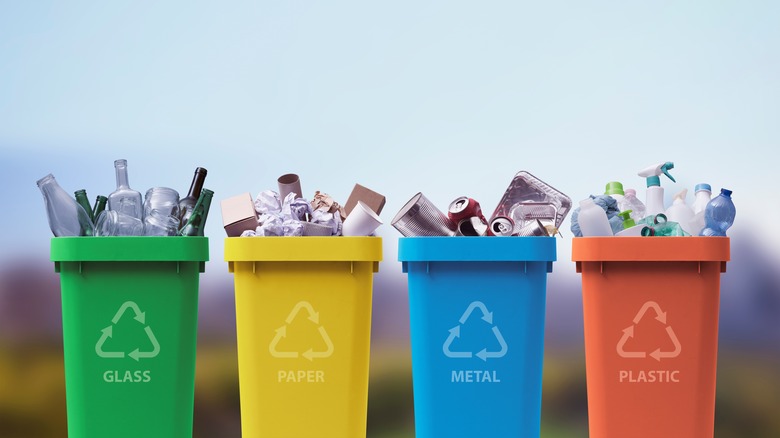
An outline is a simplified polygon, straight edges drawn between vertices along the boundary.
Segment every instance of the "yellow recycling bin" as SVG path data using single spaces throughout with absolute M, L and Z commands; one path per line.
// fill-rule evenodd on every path
M 377 272 L 382 256 L 381 237 L 241 237 L 225 239 L 225 259 L 234 275 L 242 431 L 243 438 L 342 438 L 365 437 L 367 404 L 373 273 Z

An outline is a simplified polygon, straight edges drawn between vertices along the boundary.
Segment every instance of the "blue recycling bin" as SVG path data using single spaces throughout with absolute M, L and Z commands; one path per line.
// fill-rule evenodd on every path
M 547 274 L 552 271 L 552 264 L 556 259 L 555 237 L 405 237 L 399 239 L 399 258 L 408 277 L 416 438 L 536 437 L 540 435 L 541 399 Z

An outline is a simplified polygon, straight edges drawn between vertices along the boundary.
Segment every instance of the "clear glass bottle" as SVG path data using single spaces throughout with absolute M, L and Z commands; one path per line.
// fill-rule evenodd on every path
M 87 212 L 63 189 L 59 185 L 52 174 L 48 174 L 36 182 L 43 195 L 45 204 L 47 211 L 48 220 L 51 230 L 55 236 L 88 236 L 93 234 L 94 228 Z
M 140 219 L 114 210 L 104 210 L 96 220 L 95 235 L 98 236 L 140 236 L 144 234 L 144 224 Z
M 179 201 L 179 213 L 181 226 L 184 227 L 188 222 L 190 217 L 201 194 L 202 189 L 207 173 L 207 169 L 201 167 L 197 167 L 187 196 L 183 198 Z
M 211 202 L 213 195 L 213 191 L 204 188 L 193 210 L 187 223 L 183 226 L 178 234 L 182 236 L 203 236 L 206 222 Z
M 127 165 L 127 161 L 123 159 L 115 161 L 117 189 L 108 196 L 108 209 L 114 211 L 120 212 L 129 216 L 142 220 L 143 219 L 142 198 L 140 192 L 134 190 L 129 187 Z

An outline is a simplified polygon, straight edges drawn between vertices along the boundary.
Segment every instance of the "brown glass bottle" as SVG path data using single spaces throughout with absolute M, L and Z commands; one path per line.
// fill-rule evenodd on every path
M 200 196 L 207 173 L 207 169 L 201 167 L 197 167 L 187 196 L 181 199 L 179 203 L 179 213 L 181 226 L 186 225 L 193 210 Z

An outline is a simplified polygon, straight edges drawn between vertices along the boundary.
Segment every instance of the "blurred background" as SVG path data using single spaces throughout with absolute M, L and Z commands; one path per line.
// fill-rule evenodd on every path
M 470 195 L 491 213 L 515 172 L 525 169 L 578 201 L 616 180 L 644 195 L 644 181 L 635 174 L 649 164 L 674 160 L 677 183 L 663 180 L 668 203 L 679 190 L 704 182 L 733 190 L 738 213 L 731 231 L 732 259 L 722 281 L 715 437 L 780 437 L 780 232 L 775 224 L 780 214 L 774 180 L 780 136 L 780 3 L 771 1 L 539 2 L 366 2 L 333 0 L 326 2 L 134 2 L 124 1 L 16 2 L 0 0 L 0 179 L 5 205 L 0 216 L 0 438 L 66 437 L 59 280 L 49 259 L 50 230 L 36 180 L 51 172 L 68 192 L 86 188 L 91 200 L 115 190 L 113 159 L 128 159 L 130 186 L 143 193 L 152 186 L 168 186 L 186 193 L 196 165 L 209 169 L 205 186 L 216 192 L 207 228 L 211 258 L 201 279 L 194 436 L 199 437 L 240 437 L 233 284 L 223 257 L 223 236 L 218 201 L 237 194 L 275 188 L 279 174 L 299 173 L 306 197 L 320 189 L 343 203 L 356 182 L 388 196 L 383 218 L 384 259 L 375 278 L 368 436 L 375 438 L 414 437 L 406 280 L 397 261 L 397 233 L 388 223 L 411 196 L 420 190 L 443 210 L 456 196 Z M 549 278 L 542 420 L 542 437 L 587 437 L 587 410 L 580 279 L 571 260 L 571 236 L 568 219 L 558 240 L 558 259 Z

